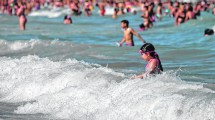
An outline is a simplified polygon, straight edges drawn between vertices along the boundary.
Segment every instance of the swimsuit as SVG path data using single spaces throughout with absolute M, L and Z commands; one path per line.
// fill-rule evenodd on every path
M 133 41 L 132 43 L 126 43 L 126 46 L 134 46 L 134 45 Z
M 186 18 L 185 13 L 182 14 L 184 15 L 179 15 L 177 19 L 177 20 L 181 19 L 183 21 L 180 23 L 184 23 L 185 21 L 185 16 Z
M 101 15 L 104 16 L 105 14 L 105 9 L 102 9 L 101 11 Z
M 154 59 L 151 59 L 147 64 L 145 69 L 148 74 L 160 74 L 159 61 L 158 59 L 155 59 L 157 63 L 157 64 L 154 70 L 153 71 L 150 67 L 149 69 L 149 63 Z
M 155 18 L 154 15 L 152 16 L 150 16 L 150 20 L 151 22 L 155 22 Z

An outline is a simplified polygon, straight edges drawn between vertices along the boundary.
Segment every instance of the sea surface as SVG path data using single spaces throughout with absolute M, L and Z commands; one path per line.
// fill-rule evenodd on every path
M 112 19 L 110 15 L 102 17 L 95 11 L 92 16 L 72 16 L 73 24 L 64 26 L 63 21 L 64 16 L 70 12 L 66 9 L 44 9 L 40 11 L 35 11 L 27 16 L 28 22 L 25 31 L 20 31 L 18 17 L 0 14 L 0 119 L 13 120 L 13 119 L 32 120 L 60 119 L 83 120 L 215 120 L 215 36 L 210 36 L 206 37 L 203 35 L 206 28 L 215 28 L 215 17 L 209 12 L 202 12 L 201 16 L 196 20 L 191 20 L 177 27 L 174 24 L 174 18 L 166 16 L 160 21 L 156 21 L 153 28 L 145 31 L 138 31 L 139 24 L 143 21 L 139 12 L 136 16 L 131 13 Z M 120 27 L 120 20 L 127 19 L 130 23 L 130 27 L 134 28 L 146 41 L 152 43 L 160 57 L 164 70 L 163 74 L 150 78 L 132 80 L 130 77 L 144 72 L 146 63 L 138 52 L 142 44 L 138 38 L 134 36 L 135 47 L 118 47 L 115 43 L 121 41 L 123 36 L 123 32 Z M 111 14 L 111 9 L 107 12 Z

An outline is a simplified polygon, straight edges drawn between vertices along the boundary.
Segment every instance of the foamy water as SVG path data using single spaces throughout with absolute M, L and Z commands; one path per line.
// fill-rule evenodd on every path
M 50 115 L 51 118 L 70 119 L 140 119 L 161 119 L 165 120 L 202 119 L 211 119 L 215 118 L 214 114 L 215 104 L 215 100 L 214 91 L 203 87 L 203 84 L 187 83 L 183 81 L 173 72 L 167 72 L 154 78 L 150 78 L 143 80 L 131 80 L 122 73 L 114 72 L 113 70 L 97 65 L 89 64 L 81 61 L 73 60 L 69 60 L 55 62 L 45 58 L 40 58 L 36 56 L 27 56 L 19 59 L 1 58 L 0 66 L 1 70 L 1 97 L 0 101 L 5 102 L 14 103 L 25 102 L 25 104 L 18 106 L 14 112 L 17 114 L 32 114 L 41 113 Z
M 52 8 L 50 5 L 49 9 L 47 9 L 43 8 L 42 10 L 38 11 L 34 11 L 29 14 L 29 16 L 41 16 L 50 18 L 54 18 L 62 16 L 62 15 L 71 14 L 71 12 L 68 7 L 62 8 Z M 106 7 L 106 10 L 105 15 L 113 15 L 114 11 L 114 8 L 112 7 Z M 140 8 L 134 7 L 132 7 L 131 10 L 131 12 L 138 11 L 140 11 Z M 96 13 L 99 14 L 99 9 L 97 8 L 96 8 L 93 10 L 98 12 Z M 124 10 L 125 13 L 128 11 Z
M 43 17 L 54 18 L 62 16 L 60 15 L 70 14 L 70 12 L 69 8 L 66 7 L 65 9 L 61 8 L 51 8 L 47 10 L 44 10 L 34 11 L 29 14 L 29 16 L 45 16 Z

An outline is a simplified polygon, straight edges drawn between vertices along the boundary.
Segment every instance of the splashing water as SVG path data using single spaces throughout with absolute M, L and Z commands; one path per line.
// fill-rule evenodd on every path
M 173 72 L 169 71 L 155 77 L 144 79 L 133 80 L 129 79 L 122 73 L 114 72 L 113 70 L 94 64 L 89 64 L 83 61 L 69 60 L 55 62 L 45 58 L 40 58 L 36 56 L 28 56 L 16 59 L 7 58 L 1 59 L 0 65 L 1 71 L 1 102 L 7 102 L 14 103 L 25 102 L 25 104 L 19 106 L 14 112 L 18 114 L 34 114 L 41 113 L 50 115 L 49 117 L 60 119 L 93 119 L 115 119 L 159 119 L 167 120 L 200 119 L 211 119 L 215 118 L 214 114 L 215 104 L 215 97 L 214 91 L 203 87 L 203 84 L 189 83 L 180 80 L 180 78 Z

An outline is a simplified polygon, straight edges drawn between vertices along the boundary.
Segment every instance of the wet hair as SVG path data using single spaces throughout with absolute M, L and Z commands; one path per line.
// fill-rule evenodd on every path
M 17 1 L 15 4 L 14 2 L 14 6 L 18 6 L 18 5 Z
M 191 6 L 189 6 L 188 11 L 193 11 L 193 7 Z
M 173 2 L 171 1 L 169 2 L 171 6 L 173 6 Z
M 67 20 L 72 20 L 70 16 L 69 15 L 65 15 L 64 18 L 64 20 L 69 19 Z
M 193 8 L 193 4 L 192 3 L 188 3 L 188 6 L 192 6 Z
M 65 15 L 64 18 L 64 20 L 67 19 L 67 15 Z
M 161 62 L 159 58 L 159 55 L 155 52 L 150 52 L 150 56 L 151 56 L 159 61 L 159 66 L 158 66 L 161 71 L 163 71 L 163 68 Z
M 144 24 L 143 23 L 138 26 L 141 28 L 145 28 Z
M 159 66 L 158 66 L 161 71 L 163 71 L 163 68 L 161 62 L 159 58 L 159 56 L 155 51 L 155 47 L 150 43 L 146 43 L 139 49 L 143 52 L 149 52 L 150 56 L 158 60 L 159 62 Z
M 153 1 L 151 4 L 150 2 L 150 6 L 154 7 L 155 5 Z
M 144 6 L 145 9 L 148 10 L 148 6 Z
M 21 2 L 21 5 L 26 5 L 26 3 L 25 2 Z
M 129 27 L 129 21 L 127 20 L 122 20 L 121 23 L 125 23 L 127 27 L 128 25 Z
M 99 4 L 97 2 L 95 6 L 98 7 L 99 7 Z
M 162 6 L 162 3 L 159 3 L 158 6 Z
M 144 52 L 155 51 L 155 47 L 150 43 L 144 43 L 146 44 L 142 45 L 143 46 L 139 49 L 143 51 L 141 52 Z
M 206 29 L 205 28 L 204 35 L 213 35 L 214 33 L 213 29 Z

